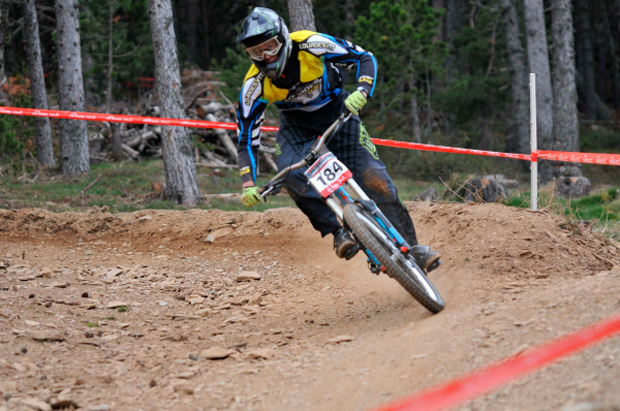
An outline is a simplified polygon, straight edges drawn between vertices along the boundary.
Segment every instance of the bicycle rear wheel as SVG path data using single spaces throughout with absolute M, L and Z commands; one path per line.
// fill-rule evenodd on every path
M 422 305 L 433 313 L 439 313 L 444 307 L 444 301 L 428 278 L 426 274 L 417 264 L 412 256 L 401 252 L 392 240 L 390 236 L 369 211 L 357 204 L 347 204 L 344 209 L 344 221 L 364 248 L 374 256 L 385 268 L 388 275 L 393 278 L 411 295 Z

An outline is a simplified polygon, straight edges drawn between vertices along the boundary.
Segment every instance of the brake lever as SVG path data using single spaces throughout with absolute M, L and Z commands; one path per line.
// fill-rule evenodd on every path
M 274 188 L 273 184 L 269 183 L 267 183 L 259 188 L 259 194 L 260 194 L 262 198 L 266 199 L 267 196 L 272 192 Z
M 259 188 L 259 195 L 266 200 L 269 195 L 274 195 L 280 192 L 281 188 L 278 184 L 271 182 L 266 183 L 266 184 Z

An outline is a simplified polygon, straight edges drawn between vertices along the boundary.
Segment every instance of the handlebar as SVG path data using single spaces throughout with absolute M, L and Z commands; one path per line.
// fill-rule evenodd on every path
M 318 137 L 311 150 L 303 159 L 296 163 L 292 164 L 276 173 L 276 175 L 265 184 L 259 188 L 260 195 L 264 198 L 274 191 L 275 189 L 279 188 L 279 185 L 290 172 L 312 164 L 318 159 L 319 154 L 325 145 L 328 138 L 333 134 L 340 130 L 343 124 L 347 122 L 353 114 L 349 112 L 344 112 L 339 116 L 337 120 L 328 127 L 323 134 Z

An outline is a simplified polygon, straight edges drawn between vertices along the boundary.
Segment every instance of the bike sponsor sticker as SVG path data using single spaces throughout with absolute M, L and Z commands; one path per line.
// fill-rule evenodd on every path
M 320 193 L 323 198 L 327 197 L 340 188 L 346 181 L 352 177 L 351 171 L 331 153 L 326 153 L 317 160 L 305 173 L 308 178 L 311 185 Z
M 299 48 L 300 50 L 304 50 L 313 48 L 317 48 L 326 49 L 332 51 L 335 49 L 335 45 L 331 42 L 326 41 L 322 42 L 318 41 L 313 41 L 311 42 L 305 43 L 301 43 L 299 44 Z
M 366 75 L 362 76 L 358 79 L 358 82 L 362 83 L 363 82 L 367 83 L 372 85 L 374 81 L 374 78 L 370 76 Z
M 289 96 L 284 100 L 285 102 L 300 103 L 307 104 L 321 97 L 322 91 L 323 89 L 322 85 L 323 83 L 321 78 L 318 79 L 291 90 Z

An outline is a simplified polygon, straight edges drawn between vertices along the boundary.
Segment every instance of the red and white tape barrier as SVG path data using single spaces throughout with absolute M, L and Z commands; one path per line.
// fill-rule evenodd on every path
M 170 126 L 180 126 L 196 128 L 211 128 L 236 130 L 236 124 L 232 123 L 182 119 L 97 113 L 21 108 L 0 106 L 0 114 L 70 119 L 74 120 L 99 121 Z M 589 163 L 607 165 L 620 165 L 620 155 L 610 154 L 545 151 L 534 152 L 533 155 L 508 153 L 460 148 L 373 138 L 373 143 L 377 145 L 426 151 L 489 156 L 517 159 L 536 162 L 538 158 L 548 160 Z M 278 131 L 278 127 L 270 126 L 262 126 L 261 130 L 274 132 Z
M 488 366 L 480 370 L 440 385 L 425 390 L 413 396 L 378 409 L 375 411 L 430 411 L 447 409 L 484 394 L 494 389 L 505 385 L 512 380 L 539 369 L 546 365 L 608 338 L 620 333 L 620 314 L 595 325 L 526 351 L 522 352 L 499 363 Z
M 536 153 L 539 159 L 585 163 L 620 166 L 620 155 L 610 154 L 591 153 L 569 152 L 548 151 L 540 150 Z
M 75 120 L 98 121 L 127 123 L 169 126 L 178 126 L 198 128 L 212 128 L 236 130 L 236 123 L 215 122 L 198 120 L 179 119 L 154 117 L 123 115 L 82 112 L 76 112 L 53 110 L 34 109 L 10 107 L 4 107 L 0 106 L 0 114 L 42 117 L 57 118 Z M 266 131 L 277 131 L 278 127 L 265 126 L 260 129 Z
M 376 139 L 372 139 L 374 144 L 379 145 L 401 148 L 411 149 L 425 151 L 430 151 L 450 153 L 492 156 L 531 161 L 531 156 L 526 154 L 518 154 L 479 150 L 468 149 L 418 143 L 405 142 L 382 139 Z

